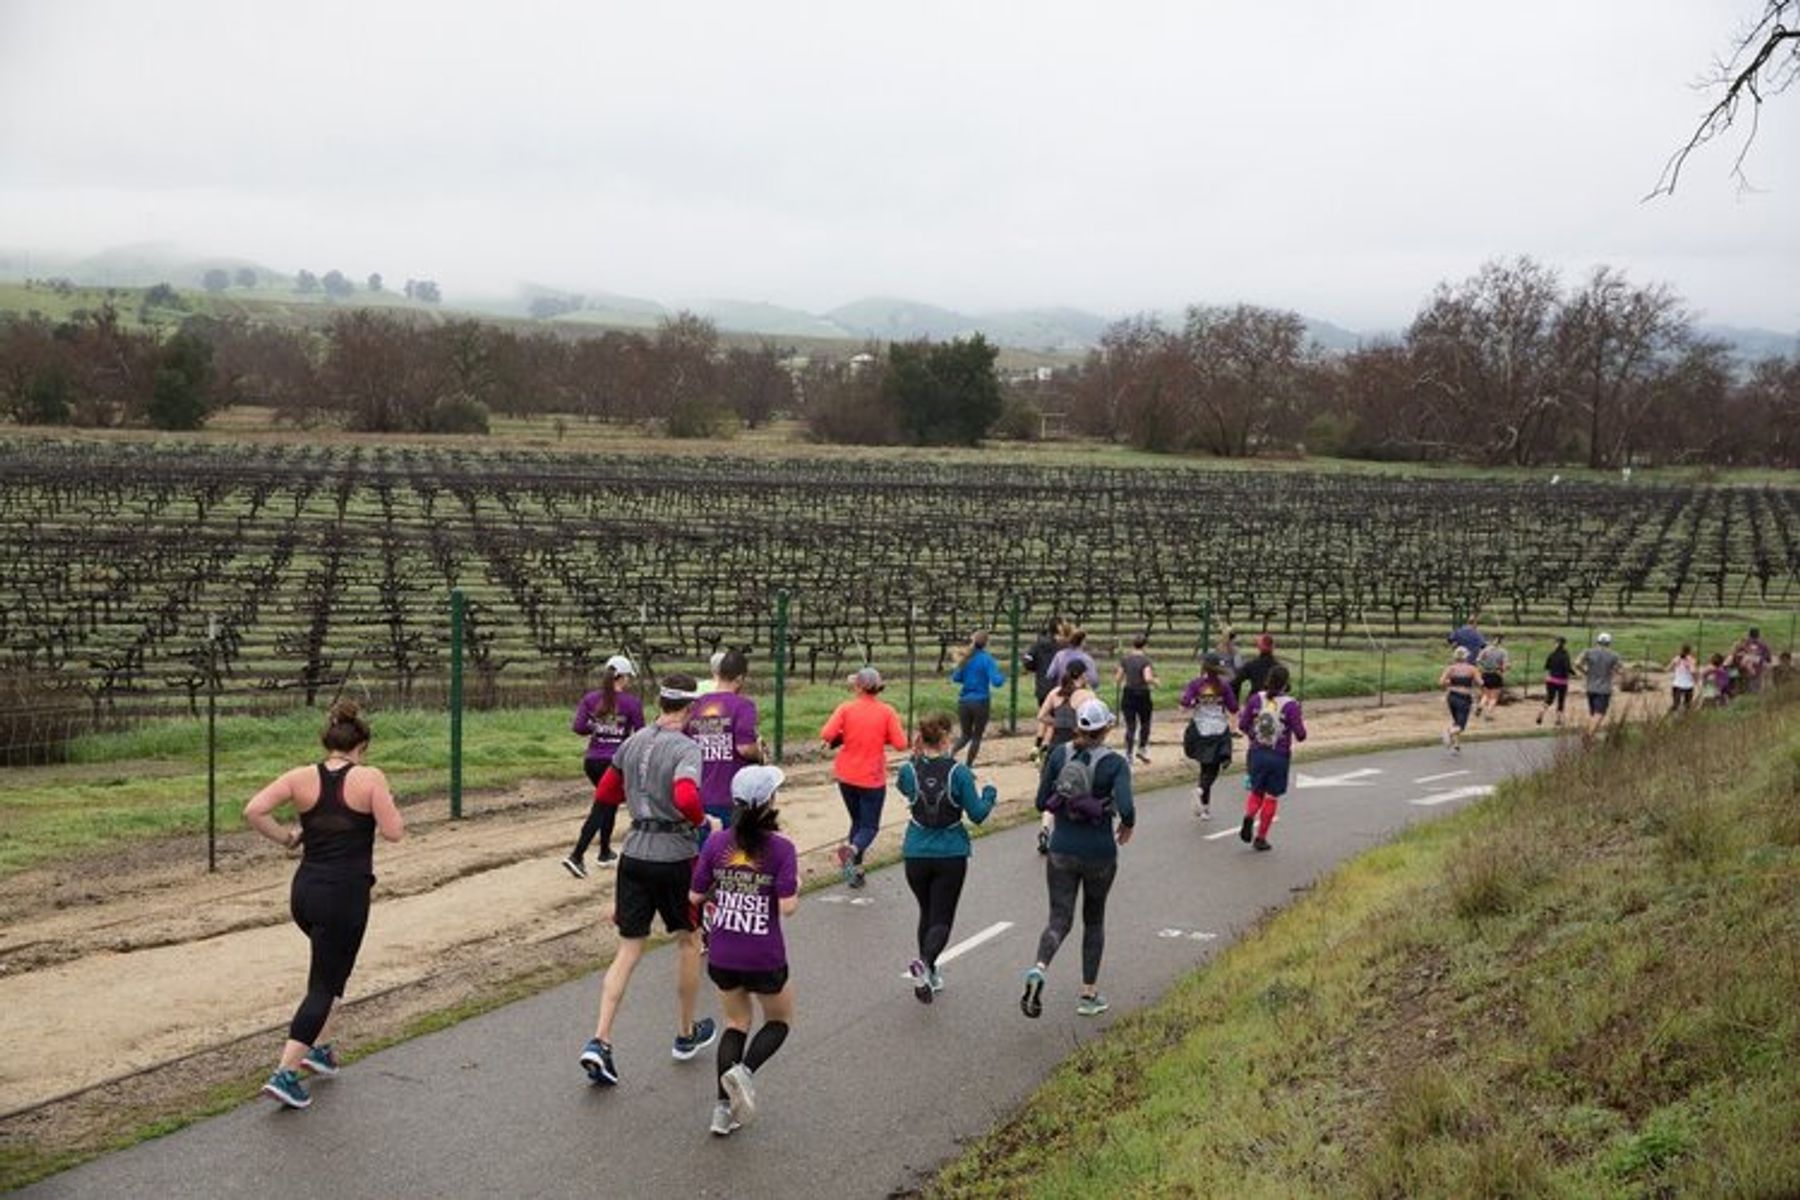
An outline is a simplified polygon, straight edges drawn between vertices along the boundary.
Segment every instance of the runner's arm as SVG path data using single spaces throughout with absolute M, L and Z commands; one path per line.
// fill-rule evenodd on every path
M 739 741 L 734 748 L 738 756 L 748 762 L 759 763 L 763 760 L 762 750 L 757 728 L 759 715 L 753 701 L 744 700 L 744 710 L 747 715 L 745 740 Z
M 896 775 L 896 787 L 906 799 L 909 805 L 916 799 L 917 788 L 915 771 L 910 760 L 901 765 Z
M 571 731 L 577 734 L 592 736 L 592 711 L 590 707 L 588 697 L 584 696 L 575 710 L 571 725 Z
M 698 783 L 694 780 L 685 778 L 677 778 L 673 786 L 673 804 L 684 820 L 697 827 L 707 825 L 707 818 L 701 800 Z
M 1119 755 L 1113 755 L 1107 760 L 1114 768 L 1110 794 L 1120 821 L 1119 840 L 1122 844 L 1130 839 L 1130 831 L 1135 825 L 1135 805 L 1129 764 Z M 1096 784 L 1100 783 L 1096 771 Z
M 363 768 L 373 773 L 373 791 L 371 797 L 371 812 L 376 822 L 378 832 L 385 841 L 392 843 L 401 841 L 405 833 L 405 824 L 384 773 L 376 768 Z
M 953 797 L 969 819 L 977 824 L 982 824 L 991 813 L 997 801 L 997 790 L 991 783 L 979 788 L 972 772 L 964 765 L 959 764 L 952 774 L 952 785 Z
M 893 710 L 890 705 L 888 718 L 887 745 L 893 749 L 903 751 L 910 749 L 902 722 L 897 711 Z
M 1289 730 L 1294 741 L 1299 742 L 1305 741 L 1308 735 L 1303 719 L 1300 701 L 1294 700 L 1287 707 L 1283 715 L 1284 722 Z
M 594 798 L 595 803 L 610 807 L 617 807 L 625 800 L 625 795 L 622 776 L 615 764 L 609 764 L 596 787 Z
M 793 853 L 790 847 L 777 870 L 775 884 L 779 912 L 784 917 L 792 916 L 799 906 L 799 894 L 797 856 Z
M 1046 807 L 1054 789 L 1054 774 L 1052 770 L 1053 762 L 1059 769 L 1062 763 L 1058 761 L 1058 754 L 1063 753 L 1066 761 L 1066 747 L 1058 747 L 1047 754 L 1040 772 L 1040 778 L 1034 805 L 1039 812 L 1046 811 Z
M 293 799 L 290 777 L 293 771 L 282 775 L 255 794 L 242 811 L 246 822 L 259 834 L 268 840 L 289 849 L 299 845 L 302 831 L 297 827 L 290 829 L 282 825 L 272 815 L 276 808 Z

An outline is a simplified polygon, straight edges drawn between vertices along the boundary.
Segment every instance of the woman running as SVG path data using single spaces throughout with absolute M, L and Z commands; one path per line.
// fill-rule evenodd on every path
M 1724 708 L 1730 700 L 1731 681 L 1723 654 L 1716 653 L 1710 658 L 1708 667 L 1701 673 L 1699 684 L 1701 706 L 1707 708 Z
M 1058 685 L 1044 700 L 1037 717 L 1038 729 L 1035 759 L 1040 760 L 1056 747 L 1072 741 L 1077 732 L 1079 710 L 1087 701 L 1099 699 L 1089 687 L 1089 675 L 1084 664 L 1078 660 L 1060 677 Z M 1048 854 L 1052 822 L 1050 814 L 1046 811 L 1041 818 L 1038 839 L 1039 854 Z
M 1202 659 L 1202 673 L 1189 682 L 1180 700 L 1180 707 L 1187 720 L 1184 736 L 1184 754 L 1200 767 L 1193 805 L 1193 814 L 1202 820 L 1211 820 L 1210 802 L 1212 789 L 1221 770 L 1230 764 L 1232 757 L 1231 716 L 1238 711 L 1238 701 L 1227 672 L 1226 660 L 1220 651 L 1210 651 Z
M 778 1051 L 788 1035 L 793 1014 L 793 994 L 781 924 L 799 905 L 797 855 L 793 842 L 780 834 L 775 798 L 785 776 L 777 767 L 754 765 L 739 770 L 730 781 L 734 813 L 728 827 L 710 835 L 694 866 L 689 901 L 691 906 L 711 905 L 708 973 L 717 988 L 725 1024 L 717 1052 L 717 1095 L 709 1131 L 724 1137 L 755 1118 L 757 1102 L 753 1075 Z M 752 1039 L 753 1006 L 761 1009 L 763 1024 Z
M 1130 843 L 1135 822 L 1129 759 L 1103 745 L 1114 716 L 1099 699 L 1085 701 L 1078 713 L 1078 734 L 1072 742 L 1054 748 L 1045 762 L 1036 798 L 1037 808 L 1053 817 L 1055 823 L 1046 865 L 1049 917 L 1039 940 L 1036 963 L 1027 970 L 1020 1007 L 1027 1018 L 1040 1017 L 1047 968 L 1072 927 L 1078 893 L 1082 908 L 1082 985 L 1077 1004 L 1078 1015 L 1098 1016 L 1109 1007 L 1096 985 L 1104 946 L 1104 921 L 1107 897 L 1116 876 L 1119 846 Z
M 1567 649 L 1566 638 L 1558 636 L 1545 661 L 1545 698 L 1534 723 L 1541 725 L 1545 715 L 1554 704 L 1556 715 L 1555 724 L 1560 727 L 1563 723 L 1569 684 L 1573 671 L 1573 665 Z
M 990 716 L 992 689 L 1003 686 L 1006 681 L 993 656 L 987 649 L 989 638 L 987 631 L 977 631 L 972 637 L 951 677 L 951 681 L 959 685 L 958 710 L 960 734 L 951 752 L 956 755 L 968 746 L 967 766 L 973 769 Z
M 978 789 L 971 769 L 955 760 L 954 749 L 948 748 L 950 717 L 935 712 L 921 717 L 912 758 L 898 769 L 897 787 L 909 803 L 910 817 L 902 849 L 906 879 L 920 909 L 917 933 L 918 956 L 908 965 L 916 999 L 928 1005 L 943 987 L 937 959 L 948 944 L 972 848 L 964 818 L 981 825 L 993 809 L 998 794 L 992 784 Z
M 908 745 L 898 712 L 877 697 L 885 685 L 877 668 L 866 665 L 848 679 L 855 697 L 836 708 L 820 732 L 827 749 L 837 749 L 834 774 L 851 823 L 845 841 L 836 850 L 845 885 L 856 889 L 865 886 L 864 856 L 878 834 L 886 787 L 885 749 L 907 750 Z
M 1121 706 L 1125 724 L 1125 752 L 1128 758 L 1133 756 L 1135 746 L 1137 760 L 1146 763 L 1150 761 L 1147 749 L 1153 712 L 1153 689 L 1157 681 L 1152 661 L 1146 651 L 1147 635 L 1141 634 L 1134 637 L 1132 650 L 1123 656 L 1115 671 L 1115 683 L 1120 689 Z
M 1269 671 L 1261 690 L 1253 694 L 1243 707 L 1239 720 L 1241 730 L 1250 736 L 1251 745 L 1247 757 L 1250 781 L 1250 789 L 1239 837 L 1261 852 L 1272 848 L 1268 838 L 1280 797 L 1285 794 L 1289 781 L 1293 743 L 1307 740 L 1300 702 L 1286 694 L 1289 678 L 1287 666 L 1278 664 Z
M 255 795 L 243 809 L 247 823 L 262 836 L 290 850 L 300 847 L 303 857 L 291 883 L 292 918 L 311 943 L 311 956 L 306 993 L 292 1019 L 278 1065 L 262 1092 L 290 1108 L 305 1108 L 312 1102 L 299 1072 L 325 1078 L 338 1074 L 339 1060 L 331 1044 L 322 1039 L 335 999 L 342 997 L 367 926 L 373 882 L 373 837 L 378 830 L 385 841 L 398 842 L 404 836 L 404 822 L 382 772 L 363 763 L 372 734 L 352 700 L 333 704 L 321 739 L 326 752 L 323 762 L 287 771 Z M 289 802 L 297 812 L 298 828 L 284 827 L 272 813 Z
M 1504 635 L 1496 633 L 1477 653 L 1475 665 L 1480 675 L 1481 692 L 1478 709 L 1485 720 L 1492 720 L 1500 702 L 1505 683 L 1505 676 L 1509 668 L 1509 656 L 1503 645 Z
M 1467 726 L 1475 699 L 1475 689 L 1482 681 L 1481 672 L 1468 662 L 1468 649 L 1459 645 L 1454 648 L 1452 661 L 1440 675 L 1439 686 L 1445 689 L 1450 721 L 1442 736 L 1443 743 L 1455 754 L 1460 754 L 1460 739 Z
M 1678 655 L 1665 668 L 1672 673 L 1671 690 L 1671 712 L 1691 709 L 1697 684 L 1698 666 L 1690 644 L 1683 644 Z
M 603 665 L 599 688 L 585 695 L 576 709 L 571 726 L 572 732 L 589 737 L 584 766 L 590 785 L 596 787 L 623 741 L 645 725 L 642 703 L 624 688 L 636 674 L 630 658 L 616 654 Z M 572 852 L 560 864 L 576 879 L 588 877 L 583 856 L 597 832 L 599 838 L 598 867 L 615 867 L 618 858 L 611 847 L 618 807 L 592 802 Z

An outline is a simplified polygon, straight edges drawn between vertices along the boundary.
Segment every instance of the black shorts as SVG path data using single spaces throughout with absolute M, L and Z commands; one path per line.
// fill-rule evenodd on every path
M 1605 716 L 1608 712 L 1612 696 L 1611 692 L 1589 692 L 1586 697 L 1589 714 L 1595 716 Z
M 773 971 L 740 971 L 708 963 L 708 975 L 720 990 L 742 990 L 761 995 L 775 995 L 781 992 L 788 982 L 789 968 L 785 965 Z
M 693 874 L 693 859 L 674 862 L 653 862 L 621 855 L 618 865 L 613 919 L 622 938 L 634 939 L 649 937 L 653 918 L 660 916 L 665 929 L 671 933 L 691 931 L 696 928 L 688 898 Z
M 1487 690 L 1501 690 L 1504 684 L 1503 678 L 1500 674 L 1493 672 L 1482 672 L 1481 677 L 1482 687 Z

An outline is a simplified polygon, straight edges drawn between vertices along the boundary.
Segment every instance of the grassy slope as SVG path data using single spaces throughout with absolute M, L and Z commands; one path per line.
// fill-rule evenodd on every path
M 930 1191 L 939 1195 L 1794 1196 L 1800 1188 L 1800 805 L 1800 697 L 1774 707 L 1742 709 L 1630 735 L 1355 860 L 1164 998 L 1075 1055 L 1017 1115 L 946 1170 Z

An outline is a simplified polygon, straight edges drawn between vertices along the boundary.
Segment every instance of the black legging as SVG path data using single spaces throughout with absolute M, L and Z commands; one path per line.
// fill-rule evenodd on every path
M 967 869 L 967 857 L 949 858 L 907 858 L 904 863 L 906 880 L 919 906 L 917 937 L 920 957 L 929 968 L 935 969 L 937 959 L 948 943 Z
M 580 861 L 597 832 L 599 836 L 599 855 L 604 860 L 611 852 L 611 842 L 617 818 L 618 806 L 594 803 L 585 819 L 571 856 L 576 861 Z M 585 770 L 590 783 L 596 786 L 609 763 L 604 760 L 589 759 L 585 761 Z
M 1049 920 L 1040 938 L 1037 957 L 1040 963 L 1048 965 L 1072 927 L 1077 892 L 1081 892 L 1083 932 L 1082 957 L 1083 984 L 1091 986 L 1096 983 L 1104 946 L 1104 921 L 1106 900 L 1117 871 L 1117 858 L 1090 859 L 1052 853 L 1047 858 L 1046 873 L 1050 907 Z
M 342 996 L 356 959 L 369 917 L 371 880 L 365 876 L 335 874 L 302 866 L 294 876 L 290 894 L 291 917 L 312 943 L 307 991 L 290 1024 L 288 1038 L 309 1046 L 314 1045 L 329 1015 L 334 999 Z
M 1200 765 L 1199 786 L 1201 791 L 1203 804 L 1210 805 L 1212 788 L 1225 764 L 1221 762 L 1209 762 Z
M 967 764 L 973 768 L 991 713 L 991 700 L 963 700 L 958 703 L 960 734 L 952 749 L 952 757 L 962 751 L 966 745 L 969 749 Z
M 1124 719 L 1126 753 L 1130 753 L 1133 747 L 1148 747 L 1153 709 L 1153 697 L 1150 688 L 1136 688 L 1126 687 L 1121 692 L 1121 707 Z

